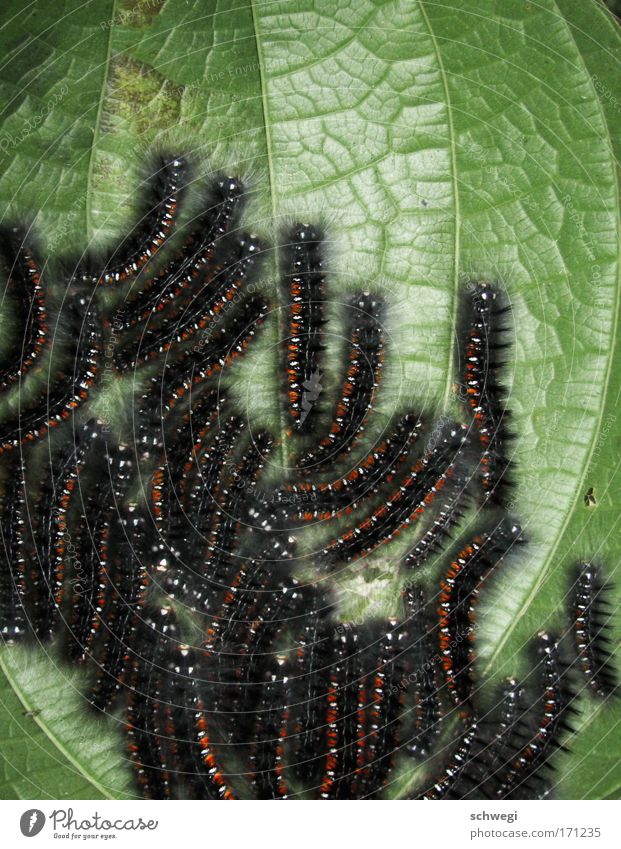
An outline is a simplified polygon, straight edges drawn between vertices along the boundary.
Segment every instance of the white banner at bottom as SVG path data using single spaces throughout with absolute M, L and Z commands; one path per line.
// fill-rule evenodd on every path
M 548 847 L 565 846 L 619 849 L 620 801 L 464 802 L 357 801 L 324 803 L 311 801 L 223 803 L 211 802 L 79 801 L 0 801 L 1 842 L 7 847 L 79 845 L 176 849 L 180 846 L 236 847 L 258 849 L 314 849 L 324 845 L 375 849 L 396 841 L 406 841 L 407 846 L 441 847 L 445 849 L 484 846 Z

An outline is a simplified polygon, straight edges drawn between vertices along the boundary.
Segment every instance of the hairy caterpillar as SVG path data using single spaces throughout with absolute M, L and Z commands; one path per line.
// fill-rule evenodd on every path
M 23 443 L 32 441 L 71 416 L 86 400 L 98 374 L 102 347 L 101 336 L 97 309 L 93 302 L 87 303 L 85 298 L 79 297 L 72 308 L 72 323 L 75 327 L 73 343 L 71 347 L 71 368 L 51 385 L 44 394 L 38 396 L 35 401 L 23 405 L 0 425 L 0 454 Z
M 147 189 L 144 202 L 138 213 L 138 224 L 105 262 L 103 269 L 93 272 L 88 267 L 91 263 L 80 263 L 73 276 L 74 280 L 108 286 L 115 285 L 133 277 L 154 257 L 166 242 L 177 222 L 180 208 L 187 184 L 187 162 L 178 156 L 167 161 L 159 161 L 156 172 L 147 183 Z
M 466 407 L 472 416 L 481 451 L 480 467 L 483 490 L 486 498 L 502 503 L 507 484 L 510 464 L 506 454 L 509 437 L 507 426 L 508 416 L 504 404 L 504 391 L 498 379 L 500 365 L 495 358 L 498 351 L 506 347 L 506 328 L 503 317 L 510 308 L 502 302 L 500 291 L 489 284 L 479 283 L 470 285 L 466 300 L 466 329 L 463 353 L 463 381 L 466 393 Z
M 384 359 L 384 332 L 381 324 L 384 308 L 383 302 L 379 297 L 368 294 L 355 296 L 350 305 L 352 313 L 349 335 L 349 346 L 341 391 L 332 422 L 326 435 L 316 448 L 307 453 L 300 459 L 299 464 L 302 469 L 316 472 L 349 452 L 362 433 L 380 380 Z
M 224 237 L 236 223 L 241 209 L 244 187 L 236 178 L 220 177 L 210 183 L 203 203 L 204 209 L 192 223 L 190 233 L 183 246 L 163 268 L 143 282 L 138 293 L 128 298 L 122 307 L 117 309 L 109 325 L 119 332 L 125 332 L 148 320 L 150 316 L 162 311 L 168 304 L 178 300 L 181 295 L 192 287 L 213 264 Z
M 439 621 L 439 634 L 440 652 L 448 690 L 457 705 L 470 702 L 473 690 L 473 666 L 475 655 L 476 606 L 481 588 L 490 575 L 498 568 L 509 551 L 521 538 L 521 528 L 504 518 L 492 530 L 476 536 L 457 554 L 440 586 Z
M 0 231 L 0 244 L 8 270 L 8 289 L 15 297 L 18 309 L 16 320 L 18 331 L 14 346 L 0 372 L 0 390 L 6 390 L 18 381 L 23 379 L 39 360 L 48 338 L 46 291 L 42 281 L 41 268 L 32 251 L 25 241 L 25 234 L 17 228 Z
M 289 417 L 293 430 L 299 432 L 307 428 L 314 416 L 310 415 L 316 410 L 315 402 L 321 387 L 320 357 L 323 350 L 322 333 L 325 321 L 323 311 L 325 299 L 325 278 L 323 273 L 321 234 L 312 227 L 297 223 L 289 233 L 285 250 L 286 258 L 283 270 L 283 281 L 284 295 L 288 303 L 288 332 L 285 369 L 287 388 L 286 394 Z
M 423 422 L 413 413 L 408 413 L 398 422 L 397 427 L 345 475 L 331 482 L 325 483 L 298 483 L 289 485 L 285 491 L 288 496 L 303 498 L 308 495 L 312 500 L 307 504 L 303 502 L 295 512 L 301 518 L 307 521 L 318 520 L 327 520 L 352 511 L 366 498 L 376 493 L 382 484 L 392 481 L 397 471 L 406 460 L 412 446 L 420 436 Z
M 439 439 L 412 468 L 383 504 L 352 529 L 328 544 L 323 553 L 330 565 L 340 562 L 347 562 L 366 555 L 382 544 L 398 535 L 402 529 L 420 518 L 454 472 L 455 465 L 458 461 L 465 437 L 464 429 L 455 425 L 444 428 Z
M 610 648 L 611 641 L 610 630 L 611 616 L 607 596 L 609 588 L 602 576 L 601 568 L 591 563 L 582 563 L 578 566 L 572 595 L 573 625 L 579 665 L 591 688 L 598 696 L 605 698 L 614 693 L 617 687 L 617 677 Z

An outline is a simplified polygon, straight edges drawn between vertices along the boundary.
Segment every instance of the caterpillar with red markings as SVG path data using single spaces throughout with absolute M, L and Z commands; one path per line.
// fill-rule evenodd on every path
M 203 209 L 189 225 L 190 231 L 182 246 L 163 268 L 142 281 L 138 277 L 139 290 L 135 295 L 130 294 L 121 307 L 117 308 L 107 324 L 118 333 L 124 333 L 145 322 L 181 297 L 186 292 L 212 267 L 222 248 L 223 239 L 236 225 L 243 207 L 244 185 L 235 177 L 218 177 L 209 183 L 203 202 Z
M 496 772 L 494 783 L 495 787 L 495 798 L 504 799 L 540 798 L 547 794 L 546 775 L 551 769 L 550 758 L 561 746 L 562 735 L 573 730 L 569 721 L 574 709 L 572 705 L 575 693 L 567 665 L 561 656 L 557 638 L 542 631 L 538 636 L 535 645 L 535 669 L 540 679 L 540 695 L 525 719 L 525 724 L 516 736 L 520 744 L 505 768 Z
M 295 542 L 280 530 L 264 536 L 258 524 L 253 530 L 253 537 L 249 537 L 252 551 L 240 549 L 240 565 L 236 576 L 222 590 L 220 607 L 215 609 L 208 632 L 207 646 L 212 658 L 212 675 L 215 682 L 212 697 L 212 709 L 226 712 L 220 721 L 222 734 L 237 734 L 240 740 L 251 739 L 263 686 L 270 673 L 272 660 L 283 631 L 295 626 L 299 621 L 299 617 L 308 611 L 304 604 L 307 594 L 290 572 L 288 565 L 295 552 Z
M 437 498 L 436 511 L 427 530 L 405 555 L 402 562 L 403 570 L 409 572 L 421 569 L 430 558 L 450 542 L 452 530 L 459 525 L 464 516 L 471 499 L 470 493 L 472 469 L 465 455 L 464 462 L 455 464 L 454 473 L 447 479 L 442 491 Z
M 2 537 L 0 572 L 0 635 L 5 643 L 10 645 L 21 641 L 28 634 L 28 624 L 24 608 L 27 593 L 26 570 L 26 552 L 27 514 L 26 486 L 24 461 L 22 457 L 10 455 L 3 467 L 4 476 L 0 484 L 0 514 Z
M 237 679 L 246 683 L 256 681 L 260 676 L 264 664 L 284 633 L 295 632 L 300 623 L 315 615 L 319 602 L 314 588 L 303 584 L 283 569 L 283 561 L 292 557 L 296 544 L 290 539 L 270 545 L 270 556 L 281 558 L 272 564 L 280 568 L 277 580 L 269 572 L 270 562 L 261 558 L 250 562 L 247 571 L 250 580 L 238 594 L 239 601 L 235 605 L 231 605 L 229 596 L 225 600 L 232 615 L 226 629 L 221 630 L 220 655 L 229 647 L 234 655 L 235 674 Z
M 255 487 L 274 443 L 273 435 L 267 431 L 259 431 L 244 452 L 239 462 L 231 473 L 220 497 L 215 497 L 211 532 L 208 537 L 206 549 L 206 569 L 210 575 L 219 576 L 235 574 L 242 563 L 242 557 L 238 551 L 243 521 L 243 504 Z M 220 619 L 215 618 L 207 628 L 207 646 L 219 638 Z
M 338 625 L 335 629 L 336 657 L 331 668 L 331 685 L 336 688 L 333 697 L 336 716 L 332 741 L 333 746 L 328 749 L 320 791 L 320 798 L 348 799 L 354 796 L 358 775 L 358 761 L 363 730 L 361 711 L 361 691 L 364 686 L 364 667 L 365 647 L 356 628 Z
M 318 397 L 321 390 L 321 356 L 324 349 L 323 338 L 325 295 L 325 276 L 323 272 L 322 246 L 323 238 L 319 230 L 309 225 L 297 224 L 286 235 L 285 256 L 283 267 L 283 296 L 287 304 L 288 336 L 286 342 L 285 373 L 287 382 L 286 391 L 288 418 L 292 431 L 301 432 L 308 429 L 316 414 Z
M 436 440 L 428 448 L 424 455 L 410 469 L 405 477 L 382 504 L 353 528 L 329 543 L 322 552 L 328 568 L 332 568 L 339 563 L 365 556 L 379 546 L 398 536 L 405 527 L 419 520 L 452 475 L 457 463 L 461 461 L 461 454 L 466 437 L 466 428 L 451 423 L 442 427 Z
M 171 509 L 168 534 L 159 544 L 158 570 L 163 589 L 170 595 L 180 600 L 199 613 L 208 613 L 213 593 L 218 591 L 222 584 L 228 585 L 228 564 L 224 563 L 224 574 L 220 575 L 207 556 L 207 540 L 213 528 L 217 507 L 221 494 L 227 467 L 236 451 L 238 441 L 246 426 L 238 416 L 230 414 L 219 419 L 219 429 L 209 444 L 197 454 L 193 447 L 185 466 L 188 482 L 182 500 L 176 499 Z
M 561 734 L 571 730 L 568 720 L 572 710 L 573 688 L 568 675 L 568 667 L 561 658 L 556 639 L 542 632 L 536 642 L 536 665 L 541 687 L 534 702 L 527 700 L 524 686 L 512 679 L 503 686 L 497 708 L 487 717 L 475 714 L 469 709 L 462 711 L 463 731 L 449 760 L 431 787 L 420 796 L 416 793 L 411 797 L 429 799 L 510 799 L 541 798 L 549 793 L 546 778 L 551 768 L 550 758 L 561 745 Z
M 150 479 L 151 506 L 154 525 L 159 536 L 165 540 L 171 526 L 171 519 L 177 510 L 176 501 L 182 501 L 189 484 L 189 477 L 196 467 L 196 459 L 201 449 L 208 443 L 210 435 L 215 431 L 220 417 L 226 409 L 226 398 L 216 390 L 204 392 L 194 405 L 192 412 L 183 416 L 174 438 L 162 445 L 160 463 L 153 472 Z
M 131 759 L 135 767 L 138 787 L 146 799 L 220 799 L 220 785 L 202 760 L 196 709 L 200 704 L 198 694 L 204 686 L 200 678 L 200 650 L 181 642 L 181 628 L 172 608 L 166 604 L 156 609 L 146 608 L 137 626 L 131 650 L 127 679 L 128 700 L 125 726 Z
M 439 775 L 435 779 L 433 784 L 426 791 L 421 794 L 417 792 L 407 795 L 409 799 L 439 800 L 449 798 L 455 784 L 471 760 L 478 732 L 478 718 L 465 711 L 460 717 L 462 725 L 461 734 L 457 739 L 451 756 Z
M 413 669 L 405 680 L 396 683 L 405 690 L 407 708 L 405 712 L 405 732 L 408 736 L 403 745 L 409 756 L 422 761 L 430 757 L 437 738 L 441 731 L 444 712 L 438 685 L 439 660 L 435 646 L 433 621 L 430 614 L 425 593 L 421 585 L 410 585 L 405 587 L 402 594 L 406 616 L 405 620 L 411 629 L 412 639 L 410 649 L 410 665 Z
M 90 659 L 100 668 L 95 675 L 94 687 L 99 687 L 101 678 L 102 693 L 106 686 L 106 663 L 101 662 L 102 654 L 107 655 L 112 647 L 113 635 L 106 620 L 108 613 L 113 617 L 125 603 L 118 596 L 125 591 L 125 579 L 132 575 L 132 558 L 121 564 L 121 550 L 128 541 L 127 519 L 121 505 L 131 481 L 134 468 L 127 446 L 110 444 L 102 437 L 102 445 L 95 441 L 91 454 L 91 460 L 77 477 L 79 497 L 82 509 L 74 531 L 74 553 L 70 586 L 69 611 L 66 619 L 68 627 L 64 649 L 70 660 L 81 663 Z
M 40 640 L 49 639 L 55 635 L 64 593 L 64 580 L 75 551 L 71 533 L 74 511 L 80 507 L 76 502 L 79 495 L 78 480 L 85 466 L 92 458 L 90 454 L 101 433 L 101 422 L 90 420 L 76 433 L 74 442 L 62 447 L 57 456 L 52 455 L 49 472 L 41 487 L 41 496 L 36 518 L 36 556 L 32 558 L 28 576 L 29 580 L 29 614 L 34 634 Z
M 320 718 L 323 714 L 323 726 L 320 730 L 324 751 L 321 755 L 321 770 L 315 791 L 321 799 L 348 798 L 351 785 L 355 781 L 359 720 L 359 706 L 358 691 L 362 675 L 359 669 L 363 649 L 358 645 L 358 631 L 352 626 L 332 627 L 326 649 L 326 666 L 320 679 L 326 688 Z
M 446 575 L 441 581 L 438 612 L 439 618 L 439 647 L 448 691 L 457 705 L 469 703 L 472 697 L 474 684 L 473 667 L 475 656 L 475 644 L 476 608 L 481 589 L 490 576 L 497 570 L 513 547 L 522 541 L 521 527 L 505 517 L 490 530 L 476 536 L 460 550 L 456 557 L 452 560 Z
M 196 674 L 194 679 L 195 683 L 191 704 L 194 710 L 196 736 L 198 740 L 200 751 L 199 757 L 206 774 L 206 798 L 225 800 L 237 799 L 237 795 L 228 774 L 223 766 L 221 755 L 218 745 L 218 735 L 215 731 L 211 720 L 215 710 L 212 693 L 213 687 L 210 681 L 210 664 L 211 658 L 203 653 L 199 658 Z
M 120 370 L 134 369 L 168 351 L 175 345 L 183 343 L 216 324 L 231 307 L 232 302 L 241 297 L 244 287 L 255 278 L 261 264 L 264 247 L 257 237 L 245 234 L 235 240 L 217 267 L 208 272 L 206 277 L 179 310 L 165 310 L 157 320 L 149 321 L 137 336 L 115 352 L 115 362 Z
M 317 472 L 349 453 L 363 433 L 381 377 L 384 363 L 385 336 L 382 324 L 385 304 L 379 296 L 364 293 L 353 298 L 348 308 L 351 313 L 346 363 L 339 399 L 328 431 L 316 448 L 303 455 L 298 464 L 302 470 Z
M 392 619 L 382 624 L 378 635 L 378 623 L 363 629 L 366 645 L 364 664 L 369 671 L 365 679 L 365 687 L 368 697 L 366 711 L 366 730 L 363 760 L 365 765 L 356 770 L 356 790 L 358 798 L 374 798 L 381 792 L 395 765 L 395 757 L 399 742 L 399 731 L 402 721 L 404 699 L 403 690 L 396 684 L 403 679 L 409 660 L 410 637 L 408 625 Z
M 321 595 L 313 580 L 307 583 L 295 577 L 291 565 L 297 563 L 297 539 L 289 531 L 286 518 L 258 501 L 249 501 L 245 508 L 248 531 L 239 552 L 243 560 L 242 568 L 249 577 L 248 591 L 244 599 L 247 614 L 242 621 L 253 626 L 253 633 L 244 635 L 249 652 L 264 647 L 266 651 L 284 628 L 296 629 L 300 622 L 299 617 L 311 617 L 315 615 L 317 600 L 316 596 Z
M 398 422 L 396 427 L 373 448 L 360 462 L 355 464 L 350 471 L 336 480 L 326 483 L 309 483 L 301 482 L 288 485 L 282 494 L 277 493 L 277 500 L 300 502 L 299 506 L 291 512 L 306 521 L 327 520 L 338 517 L 344 513 L 349 514 L 368 498 L 376 494 L 384 483 L 390 483 L 407 458 L 413 446 L 419 438 L 423 425 L 422 421 L 415 413 L 408 413 Z
M 168 605 L 152 610 L 146 608 L 134 635 L 131 648 L 128 652 L 127 701 L 125 716 L 125 732 L 127 736 L 129 753 L 136 772 L 137 785 L 145 799 L 167 799 L 172 797 L 172 781 L 162 738 L 164 731 L 158 724 L 158 708 L 162 696 L 161 689 L 166 654 L 170 649 L 170 644 L 178 639 L 179 627 L 173 611 Z
M 293 774 L 302 785 L 314 788 L 319 787 L 325 762 L 327 748 L 326 705 L 330 688 L 330 660 L 334 626 L 327 622 L 321 613 L 316 613 L 309 620 L 296 640 L 295 658 L 292 663 L 290 686 L 291 728 L 292 743 L 289 763 Z
M 160 705 L 160 726 L 164 733 L 161 742 L 165 762 L 174 798 L 204 799 L 213 797 L 213 785 L 202 761 L 195 725 L 194 701 L 196 690 L 196 676 L 199 665 L 198 659 L 202 656 L 201 650 L 189 645 L 170 640 L 163 658 L 159 683 Z
M 274 436 L 268 430 L 260 430 L 250 436 L 250 443 L 246 447 L 239 461 L 230 473 L 226 488 L 223 493 L 223 499 L 217 506 L 215 517 L 217 525 L 209 540 L 208 551 L 211 557 L 217 556 L 220 550 L 230 552 L 228 545 L 231 541 L 231 536 L 238 534 L 242 524 L 241 513 L 242 504 L 251 496 L 257 482 L 275 444 Z
M 64 619 L 66 630 L 63 641 L 63 652 L 71 663 L 83 664 L 92 656 L 93 646 L 102 628 L 102 617 L 109 585 L 109 563 L 108 559 L 111 527 L 113 520 L 115 505 L 109 465 L 111 457 L 103 429 L 94 435 L 87 463 L 79 469 L 76 480 L 75 500 L 79 507 L 78 514 L 70 524 L 71 546 L 67 545 L 66 564 L 67 601 Z
M 325 711 L 326 741 L 325 765 L 319 788 L 319 797 L 323 799 L 330 799 L 339 768 L 339 757 L 342 753 L 342 749 L 338 745 L 339 741 L 338 726 L 339 713 L 338 694 L 338 675 L 340 668 L 338 663 L 334 669 L 335 661 L 331 656 L 331 664 L 329 672 Z
M 177 224 L 182 203 L 188 185 L 188 162 L 180 156 L 160 160 L 155 164 L 155 170 L 145 182 L 144 200 L 138 211 L 138 222 L 129 234 L 105 260 L 102 267 L 92 268 L 101 265 L 97 259 L 90 257 L 79 263 L 72 276 L 73 281 L 106 286 L 113 286 L 133 278 L 156 256 L 166 243 Z
M 101 328 L 96 304 L 79 295 L 72 303 L 70 309 L 71 313 L 69 326 L 72 333 L 72 342 L 67 360 L 69 365 L 45 390 L 37 395 L 34 401 L 22 404 L 0 426 L 0 454 L 41 437 L 51 428 L 56 427 L 71 416 L 87 399 L 99 373 L 102 350 Z
M 160 744 L 164 762 L 168 775 L 171 797 L 177 799 L 214 799 L 214 786 L 202 760 L 195 724 L 195 713 L 193 705 L 197 690 L 206 685 L 196 679 L 200 665 L 199 660 L 203 655 L 202 650 L 169 638 L 161 653 L 156 685 L 159 699 L 156 716 L 156 729 L 160 735 Z
M 90 691 L 89 701 L 94 710 L 107 711 L 113 704 L 121 688 L 128 662 L 128 648 L 131 644 L 139 612 L 145 602 L 148 579 L 144 558 L 143 542 L 145 530 L 145 516 L 140 506 L 125 500 L 136 469 L 127 445 L 120 444 L 111 451 L 109 467 L 112 501 L 112 513 L 109 526 L 109 538 L 107 542 L 106 599 L 100 618 L 100 639 L 95 642 L 92 656 L 96 667 Z
M 197 458 L 202 449 L 209 443 L 209 438 L 220 420 L 226 421 L 227 408 L 220 405 L 224 399 L 215 390 L 204 394 L 203 401 L 196 413 L 196 421 L 183 419 L 178 431 L 179 438 L 163 444 L 159 458 L 160 464 L 153 473 L 151 480 L 152 505 L 155 523 L 161 528 L 169 527 L 175 501 L 181 503 L 185 498 L 195 474 L 199 468 Z M 197 425 L 196 433 L 192 427 L 193 423 Z
M 137 405 L 136 418 L 136 442 L 142 456 L 147 459 L 154 455 L 159 457 L 163 451 L 167 440 L 173 438 L 174 414 L 182 399 L 190 397 L 193 392 L 198 391 L 213 377 L 219 374 L 243 355 L 264 324 L 269 307 L 264 299 L 258 296 L 253 296 L 246 299 L 219 328 L 215 329 L 204 339 L 199 340 L 192 348 L 184 350 L 174 358 L 164 363 L 159 371 L 150 378 Z
M 456 799 L 497 798 L 497 779 L 510 764 L 526 738 L 527 729 L 525 719 L 527 712 L 524 685 L 510 678 L 501 688 L 489 713 L 481 716 L 468 760 L 455 778 L 450 789 L 446 791 L 444 798 Z
M 499 350 L 508 349 L 507 330 L 504 317 L 510 310 L 499 288 L 486 283 L 474 283 L 469 286 L 465 296 L 464 317 L 466 327 L 461 357 L 462 381 L 465 391 L 464 405 L 468 414 L 472 417 L 473 427 L 478 439 L 480 454 L 480 471 L 484 499 L 503 504 L 509 483 L 510 463 L 507 455 L 508 443 L 512 439 L 508 426 L 509 416 L 505 406 L 505 391 L 500 380 L 501 363 L 496 359 Z
M 287 737 L 289 709 L 286 703 L 287 691 L 285 686 L 287 657 L 278 655 L 271 660 L 257 708 L 250 759 L 251 777 L 251 785 L 257 799 L 287 799 L 289 790 L 285 774 L 285 742 Z
M 15 322 L 18 328 L 12 348 L 6 356 L 6 361 L 0 372 L 0 390 L 5 391 L 18 382 L 22 381 L 39 361 L 48 340 L 47 305 L 47 297 L 46 288 L 43 282 L 41 266 L 28 242 L 29 234 L 18 228 L 0 229 L 0 248 L 8 273 L 7 290 L 16 303 L 17 311 Z
M 612 643 L 611 628 L 612 616 L 608 595 L 611 590 L 603 577 L 601 567 L 592 563 L 580 563 L 576 570 L 571 600 L 572 622 L 579 667 L 593 692 L 601 698 L 606 698 L 617 692 L 618 680 L 610 647 Z

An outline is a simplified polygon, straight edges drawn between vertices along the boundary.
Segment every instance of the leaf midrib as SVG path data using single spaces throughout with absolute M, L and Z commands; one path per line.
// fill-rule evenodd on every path
M 257 56 L 265 139 L 271 213 L 272 221 L 274 225 L 272 234 L 275 238 L 277 234 L 276 220 L 277 205 L 275 191 L 275 173 L 268 99 L 267 84 L 265 73 L 265 56 L 260 34 L 260 28 L 256 5 L 256 0 L 250 0 L 250 4 Z M 287 467 L 287 431 L 284 412 L 280 404 L 279 413 L 279 438 L 280 462 L 283 468 Z M 277 318 L 279 330 L 279 339 L 286 339 L 288 335 L 284 315 L 284 306 L 281 302 Z M 275 349 L 276 369 L 277 374 L 281 365 L 280 358 L 280 346 L 276 345 Z M 280 287 L 276 286 L 276 293 L 277 304 L 281 301 Z
M 451 328 L 455 326 L 457 317 L 458 290 L 459 284 L 461 220 L 460 200 L 457 171 L 457 157 L 455 131 L 452 114 L 451 99 L 448 80 L 438 43 L 436 36 L 425 8 L 425 0 L 419 0 L 419 7 L 430 37 L 436 57 L 444 91 L 447 117 L 447 127 L 450 147 L 453 197 L 455 218 L 454 247 L 454 266 L 452 300 L 449 310 Z M 453 365 L 455 338 L 455 334 L 451 332 L 449 336 L 447 370 L 447 378 L 442 402 L 444 411 L 448 408 L 453 389 Z
M 112 0 L 110 20 L 111 24 L 108 28 L 108 35 L 102 85 L 93 131 L 93 141 L 90 151 L 85 193 L 86 197 L 85 210 L 85 228 L 88 245 L 91 241 L 94 233 L 92 210 L 92 196 L 95 160 L 97 148 L 97 140 L 100 132 L 104 103 L 108 84 L 110 63 L 112 52 L 112 45 L 118 0 Z

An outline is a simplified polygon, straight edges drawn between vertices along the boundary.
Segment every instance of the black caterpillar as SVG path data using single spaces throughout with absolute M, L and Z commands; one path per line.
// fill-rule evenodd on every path
M 572 591 L 572 622 L 575 638 L 578 664 L 589 685 L 595 694 L 606 699 L 616 691 L 618 681 L 612 655 L 610 586 L 603 576 L 601 567 L 592 563 L 581 563 L 576 570 L 575 582 Z
M 245 190 L 240 178 L 220 175 L 205 186 L 203 207 L 188 225 L 183 219 L 190 165 L 182 156 L 160 160 L 131 233 L 103 257 L 87 256 L 70 272 L 69 337 L 65 359 L 51 361 L 49 386 L 39 390 L 29 374 L 48 346 L 46 282 L 39 260 L 18 231 L 5 231 L 2 245 L 21 335 L 0 378 L 5 394 L 28 377 L 35 391 L 0 422 L 2 557 L 0 568 L 0 631 L 5 642 L 44 641 L 58 644 L 67 662 L 85 667 L 91 710 L 121 712 L 139 791 L 148 799 L 355 799 L 383 797 L 399 770 L 434 764 L 405 796 L 430 799 L 543 797 L 549 793 L 554 754 L 571 728 L 574 666 L 581 669 L 594 693 L 607 698 L 617 691 L 604 596 L 610 591 L 597 566 L 581 565 L 572 593 L 575 659 L 548 633 L 538 637 L 530 682 L 512 680 L 498 693 L 496 709 L 485 712 L 475 671 L 475 612 L 489 576 L 502 567 L 523 534 L 504 509 L 510 436 L 496 348 L 507 344 L 498 287 L 474 283 L 462 294 L 467 323 L 461 368 L 467 421 L 428 422 L 411 409 L 401 410 L 369 451 L 358 445 L 372 415 L 385 358 L 384 301 L 378 294 L 362 292 L 351 299 L 345 369 L 340 395 L 329 417 L 313 395 L 323 366 L 326 290 L 323 231 L 312 225 L 296 225 L 287 235 L 281 268 L 287 307 L 284 415 L 287 452 L 297 460 L 285 479 L 276 480 L 278 439 L 237 408 L 230 365 L 248 352 L 272 309 L 265 292 L 246 292 L 248 282 L 257 283 L 265 243 L 240 229 Z M 413 539 L 398 568 L 402 583 L 402 614 L 393 618 L 370 617 L 362 624 L 341 621 L 333 572 L 407 532 Z M 120 436 L 102 420 L 87 417 L 105 355 L 106 369 L 141 369 L 131 423 Z M 480 479 L 486 517 L 449 559 L 432 615 L 421 575 L 431 556 L 444 557 L 475 497 Z M 314 557 L 307 558 L 298 526 L 313 522 L 324 536 Z M 122 306 L 99 293 L 114 284 L 123 295 Z M 50 460 L 41 479 L 37 446 L 44 444 Z M 432 761 L 441 744 L 450 754 Z

